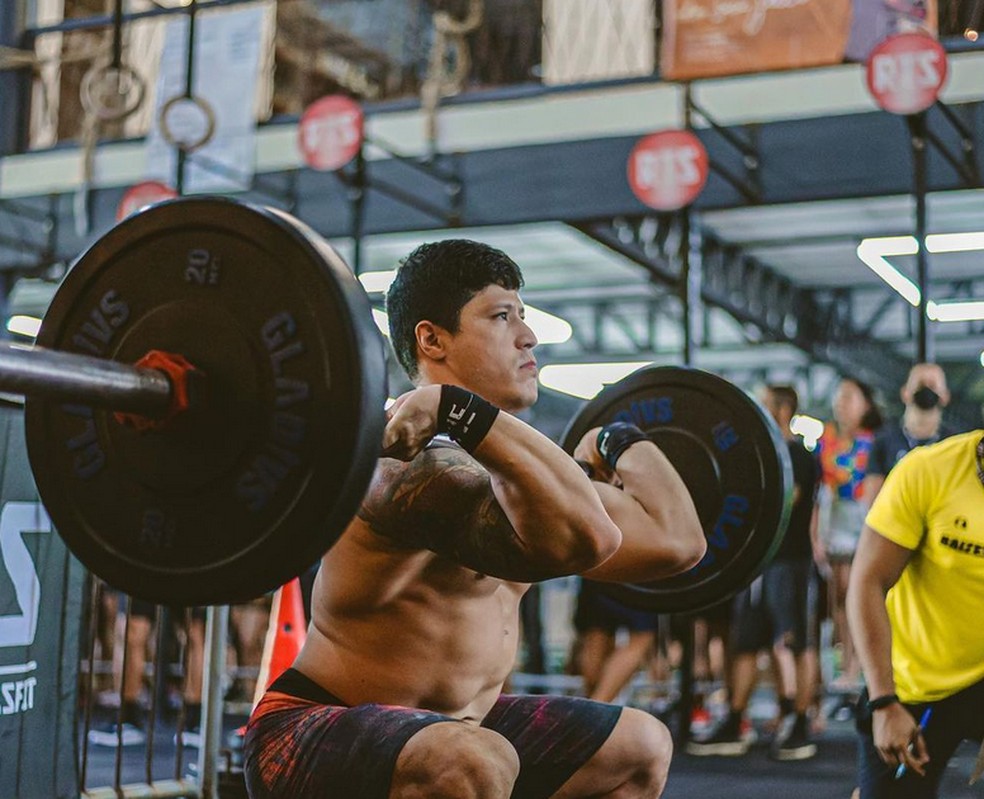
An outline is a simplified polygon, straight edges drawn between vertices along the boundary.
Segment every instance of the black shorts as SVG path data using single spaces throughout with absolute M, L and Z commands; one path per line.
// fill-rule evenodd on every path
M 753 653 L 783 640 L 795 654 L 817 646 L 814 637 L 814 621 L 817 604 L 817 590 L 811 560 L 781 560 L 772 562 L 752 584 L 737 595 L 734 600 L 733 633 L 735 651 L 739 653 Z
M 244 768 L 250 799 L 293 799 L 310 796 L 322 799 L 387 799 L 398 754 L 409 739 L 424 727 L 441 722 L 462 723 L 442 714 L 412 708 L 374 704 L 349 707 L 296 670 L 288 669 L 270 688 L 251 716 L 244 741 Z M 516 749 L 520 762 L 520 773 L 512 794 L 513 799 L 548 799 L 599 750 L 612 732 L 622 708 L 580 698 L 501 695 L 480 725 L 504 736 Z
M 630 608 L 604 595 L 590 581 L 583 581 L 578 596 L 574 620 L 575 629 L 579 632 L 595 629 L 599 629 L 609 633 L 614 633 L 621 629 L 626 629 L 632 632 L 656 632 L 659 626 L 659 617 L 656 613 Z

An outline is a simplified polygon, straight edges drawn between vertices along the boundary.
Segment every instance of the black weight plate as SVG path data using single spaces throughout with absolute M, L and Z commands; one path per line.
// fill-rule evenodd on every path
M 316 233 L 284 213 L 223 198 L 188 198 L 161 203 L 120 223 L 79 258 L 58 290 L 37 337 L 41 346 L 132 363 L 153 348 L 179 353 L 206 374 L 205 406 L 179 416 L 165 431 L 142 433 L 116 423 L 110 411 L 28 398 L 26 413 L 29 455 L 41 495 L 58 530 L 81 561 L 109 583 L 133 595 L 157 602 L 188 605 L 229 603 L 261 595 L 303 571 L 333 544 L 354 514 L 371 478 L 381 445 L 386 389 L 384 350 L 366 295 L 346 265 Z
M 618 420 L 636 423 L 663 451 L 676 468 L 694 500 L 707 540 L 707 552 L 697 567 L 671 578 L 638 584 L 598 584 L 603 591 L 629 606 L 665 613 L 692 612 L 718 604 L 746 586 L 765 567 L 782 541 L 791 508 L 793 483 L 789 451 L 775 423 L 759 404 L 743 391 L 721 377 L 695 368 L 646 367 L 605 389 L 581 409 L 564 434 L 562 446 L 571 453 L 587 430 Z

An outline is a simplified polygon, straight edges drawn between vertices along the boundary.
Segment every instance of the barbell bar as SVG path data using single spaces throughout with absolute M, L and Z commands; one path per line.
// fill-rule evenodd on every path
M 0 390 L 25 395 L 28 453 L 40 494 L 59 532 L 79 559 L 96 574 L 129 594 L 167 605 L 227 604 L 259 596 L 305 570 L 333 545 L 353 517 L 376 467 L 385 420 L 386 372 L 384 349 L 366 294 L 344 261 L 315 233 L 289 214 L 224 198 L 194 197 L 163 202 L 123 221 L 85 251 L 61 283 L 40 328 L 35 349 L 7 345 L 0 350 Z M 618 418 L 637 423 L 670 457 L 695 499 L 708 540 L 708 555 L 687 574 L 656 583 L 610 587 L 611 594 L 637 607 L 668 612 L 696 610 L 724 599 L 754 578 L 783 537 L 792 492 L 788 453 L 776 427 L 755 401 L 724 379 L 699 370 L 648 368 L 605 390 L 574 418 L 562 443 L 571 452 L 585 430 Z

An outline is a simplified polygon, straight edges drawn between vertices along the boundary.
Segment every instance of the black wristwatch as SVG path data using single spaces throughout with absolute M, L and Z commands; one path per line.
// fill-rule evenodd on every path
M 884 708 L 890 705 L 901 702 L 896 694 L 892 693 L 867 700 L 866 707 L 869 712 Z

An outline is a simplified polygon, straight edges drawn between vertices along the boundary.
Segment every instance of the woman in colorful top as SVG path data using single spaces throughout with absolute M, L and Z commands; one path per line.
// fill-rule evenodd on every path
M 882 425 L 882 417 L 876 405 L 871 387 L 852 377 L 844 377 L 838 386 L 832 402 L 833 420 L 827 424 L 817 446 L 822 478 L 818 509 L 816 560 L 821 571 L 827 578 L 834 630 L 834 640 L 842 643 L 842 673 L 837 683 L 843 687 L 855 687 L 861 674 L 847 625 L 845 604 L 851 564 L 858 542 L 867 508 L 862 499 L 862 488 L 874 439 L 874 432 Z

